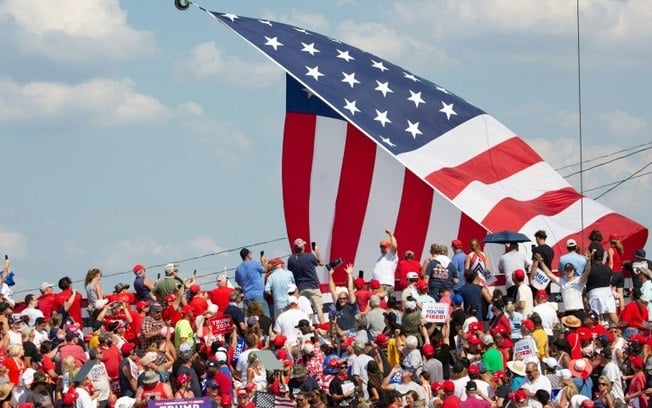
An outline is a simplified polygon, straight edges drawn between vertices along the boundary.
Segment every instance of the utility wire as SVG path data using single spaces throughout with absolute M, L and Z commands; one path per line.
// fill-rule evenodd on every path
M 652 149 L 652 146 L 646 148 L 637 150 L 628 154 L 620 156 L 585 169 L 580 168 L 580 170 L 569 174 L 562 177 L 567 178 L 585 172 L 601 167 L 605 165 L 631 156 L 638 153 L 644 152 L 648 150 Z
M 603 188 L 618 184 L 624 181 L 628 181 L 649 175 L 652 175 L 652 171 L 647 172 L 636 175 L 631 175 L 626 178 L 625 179 L 609 183 L 600 185 L 589 189 L 584 189 L 585 193 L 588 192 L 599 190 Z
M 580 166 L 579 170 L 580 178 L 580 194 L 584 196 L 583 173 L 584 175 L 583 166 L 583 150 L 582 127 L 582 105 L 581 70 L 580 25 L 580 19 L 579 0 L 576 0 L 576 16 L 577 38 L 577 77 L 578 85 L 577 89 L 578 93 L 578 132 L 579 144 Z M 584 230 L 584 200 L 580 200 L 580 216 L 581 230 Z M 582 247 L 584 247 L 584 236 L 582 233 L 581 242 Z
M 243 245 L 236 248 L 227 249 L 220 251 L 192 257 L 190 257 L 174 261 L 171 263 L 180 264 L 191 261 L 238 251 L 244 247 L 256 247 L 262 245 L 281 241 L 288 239 L 285 237 L 263 241 L 251 244 Z M 129 271 L 124 271 L 107 274 L 102 273 L 104 277 L 110 277 L 133 273 L 130 269 Z M 32 288 L 13 292 L 14 295 L 29 292 L 38 291 L 40 288 Z M 168 262 L 147 266 L 146 269 L 155 268 L 165 266 Z M 211 272 L 200 275 L 195 275 L 198 277 L 210 276 L 211 275 L 219 272 Z M 79 279 L 77 280 L 73 280 L 72 283 L 84 282 L 84 279 Z M 234 268 L 229 268 L 228 271 L 235 270 L 235 266 Z
M 595 161 L 613 156 L 622 153 L 635 149 L 642 148 L 640 147 L 651 146 L 647 148 L 640 150 L 634 153 L 642 152 L 647 150 L 652 149 L 652 141 L 637 145 L 610 153 L 605 154 L 589 159 L 583 161 L 584 165 Z M 581 163 L 577 162 L 575 163 L 569 164 L 555 169 L 556 171 L 560 171 L 569 168 L 577 166 Z M 622 157 L 629 157 L 630 155 Z
M 621 180 L 611 187 L 593 199 L 597 200 L 616 188 L 626 182 L 630 180 L 651 165 L 652 165 L 652 162 L 648 162 L 648 163 L 638 170 L 626 178 Z

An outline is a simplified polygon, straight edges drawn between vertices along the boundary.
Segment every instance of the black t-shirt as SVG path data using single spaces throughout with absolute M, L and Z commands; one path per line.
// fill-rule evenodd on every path
M 449 344 L 454 344 L 455 342 L 454 338 L 457 334 L 459 330 L 463 327 L 464 322 L 466 319 L 465 313 L 463 309 L 458 309 L 453 312 L 451 316 L 450 327 L 449 340 Z
M 482 294 L 482 288 L 480 285 L 469 283 L 467 283 L 459 289 L 459 293 L 463 298 L 464 302 L 464 306 L 467 311 L 471 305 L 475 305 L 478 311 L 476 316 L 479 321 L 483 321 L 483 317 L 487 314 L 483 313 Z
M 444 379 L 449 379 L 450 377 L 451 356 L 450 351 L 450 345 L 443 343 L 435 352 L 434 357 L 442 363 L 442 371 Z
M 225 309 L 224 314 L 230 316 L 237 328 L 238 333 L 244 338 L 244 334 L 240 328 L 240 323 L 244 323 L 245 319 L 244 312 L 238 307 L 232 304 L 228 304 L 230 305 Z
M 554 252 L 553 248 L 546 244 L 544 244 L 536 247 L 534 250 L 533 257 L 535 253 L 539 253 L 543 259 L 544 264 L 548 267 L 549 270 L 553 270 L 552 265 L 552 261 L 554 257 Z
M 592 264 L 590 272 L 587 280 L 586 287 L 587 292 L 591 291 L 592 289 L 605 287 L 609 287 L 611 282 L 612 272 L 610 268 L 606 265 L 602 264 Z
M 339 327 L 343 330 L 351 330 L 355 329 L 356 325 L 355 320 L 355 316 L 358 311 L 357 303 L 348 303 L 344 306 L 340 306 L 338 301 L 335 306 L 336 308 L 336 312 L 335 316 L 337 319 L 337 323 Z

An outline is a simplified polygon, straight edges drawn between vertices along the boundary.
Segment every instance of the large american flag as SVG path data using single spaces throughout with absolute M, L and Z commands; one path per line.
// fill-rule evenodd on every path
M 301 236 L 305 240 L 318 242 L 326 259 L 341 257 L 366 271 L 367 278 L 379 254 L 378 242 L 386 238 L 383 231 L 387 228 L 395 231 L 401 252 L 411 248 L 420 259 L 433 242 L 446 243 L 458 237 L 466 244 L 472 238 L 482 239 L 487 231 L 514 230 L 533 237 L 535 230 L 544 229 L 557 255 L 565 253 L 565 241 L 571 237 L 581 243 L 593 229 L 620 234 L 629 253 L 643 246 L 647 238 L 647 228 L 580 194 L 519 137 L 491 116 L 445 88 L 377 56 L 333 38 L 287 24 L 217 12 L 208 12 L 287 71 L 287 110 L 283 145 L 282 174 L 284 208 L 289 241 Z M 584 230 L 581 222 L 580 201 L 584 206 Z

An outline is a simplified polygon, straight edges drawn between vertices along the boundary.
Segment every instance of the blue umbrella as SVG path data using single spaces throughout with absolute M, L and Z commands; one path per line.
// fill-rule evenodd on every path
M 521 233 L 512 231 L 504 230 L 496 233 L 488 234 L 483 240 L 484 243 L 492 243 L 505 244 L 515 242 L 515 243 L 526 242 L 532 241 L 525 235 Z

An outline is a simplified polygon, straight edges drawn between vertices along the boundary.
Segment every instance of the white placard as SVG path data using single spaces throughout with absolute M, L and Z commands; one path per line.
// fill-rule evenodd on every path
M 425 321 L 431 323 L 445 323 L 448 317 L 449 313 L 449 304 L 443 303 L 437 303 L 430 302 L 422 304 L 422 316 Z
M 537 358 L 537 351 L 535 341 L 531 338 L 525 338 L 518 341 L 514 346 L 514 360 L 524 360 L 528 357 L 532 357 Z
M 538 290 L 542 290 L 545 289 L 550 282 L 551 281 L 550 279 L 541 269 L 537 268 L 537 269 L 530 284 Z

